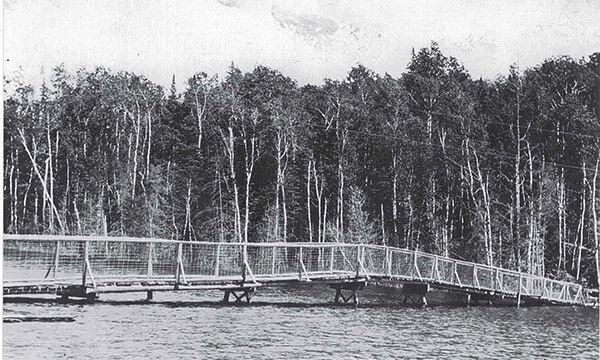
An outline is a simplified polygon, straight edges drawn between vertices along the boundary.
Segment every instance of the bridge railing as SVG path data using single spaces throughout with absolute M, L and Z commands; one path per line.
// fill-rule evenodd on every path
M 514 296 L 523 295 L 561 302 L 575 303 L 586 302 L 586 293 L 581 285 L 562 281 L 549 279 L 544 277 L 475 263 L 468 262 L 411 250 L 377 246 L 362 245 L 367 254 L 366 259 L 386 257 L 386 261 L 365 261 L 368 274 L 384 275 L 409 280 L 421 280 L 456 287 L 472 288 L 482 291 L 501 293 Z M 380 264 L 386 264 L 386 268 L 382 269 Z
M 440 286 L 459 287 L 518 296 L 524 295 L 562 302 L 573 303 L 586 301 L 586 293 L 581 285 L 560 281 L 486 265 L 462 261 L 412 250 L 372 245 L 331 243 L 227 243 L 189 242 L 155 239 L 61 236 L 5 235 L 3 244 L 4 252 L 4 284 L 18 282 L 26 283 L 61 282 L 95 286 L 98 281 L 117 281 L 127 279 L 154 281 L 170 279 L 178 283 L 184 283 L 197 279 L 229 279 L 235 281 L 267 281 L 275 277 L 306 280 L 322 277 L 386 277 L 409 281 L 426 281 Z

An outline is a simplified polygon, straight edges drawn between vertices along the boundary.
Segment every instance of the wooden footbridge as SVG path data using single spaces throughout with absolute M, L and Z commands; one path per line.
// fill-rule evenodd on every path
M 335 243 L 226 243 L 192 242 L 154 239 L 88 236 L 4 235 L 3 296 L 47 294 L 93 300 L 103 293 L 146 292 L 150 300 L 154 291 L 219 290 L 224 292 L 224 301 L 249 302 L 254 291 L 261 287 L 321 282 L 330 285 L 335 291 L 335 301 L 357 303 L 357 291 L 370 281 L 385 286 L 403 287 L 404 300 L 426 305 L 426 294 L 432 288 L 465 293 L 468 300 L 484 300 L 493 302 L 499 299 L 514 299 L 518 306 L 521 302 L 544 304 L 587 305 L 595 301 L 581 285 L 406 249 L 383 246 Z

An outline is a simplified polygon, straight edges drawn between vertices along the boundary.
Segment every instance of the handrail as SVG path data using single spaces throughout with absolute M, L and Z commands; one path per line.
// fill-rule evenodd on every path
M 256 247 L 322 247 L 326 248 L 335 247 L 356 247 L 358 244 L 342 243 L 333 243 L 297 242 L 261 242 L 263 243 L 225 242 L 191 241 L 154 238 L 121 237 L 109 236 L 89 236 L 67 235 L 31 235 L 9 234 L 4 234 L 2 239 L 7 240 L 42 241 L 52 242 L 57 241 L 75 241 L 86 242 L 90 241 L 105 242 L 115 242 L 120 243 L 124 242 L 133 243 L 154 243 L 177 244 L 211 245 L 212 246 L 219 244 L 226 246 L 242 246 L 244 245 Z

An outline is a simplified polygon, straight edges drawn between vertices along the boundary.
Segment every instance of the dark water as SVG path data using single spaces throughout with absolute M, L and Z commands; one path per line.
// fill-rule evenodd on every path
M 144 303 L 145 294 L 126 294 L 103 296 L 96 304 L 59 304 L 53 301 L 29 303 L 4 303 L 4 316 L 73 316 L 75 323 L 3 323 L 3 354 L 6 359 L 221 359 L 324 359 L 329 358 L 352 359 L 389 358 L 520 359 L 564 359 L 568 358 L 595 359 L 599 358 L 598 309 L 572 307 L 461 307 L 435 306 L 426 310 L 403 307 L 399 291 L 370 287 L 361 292 L 360 306 L 332 306 L 333 291 L 317 285 L 303 288 L 260 289 L 250 306 L 225 306 L 218 303 L 223 294 L 216 292 L 155 293 L 153 304 Z

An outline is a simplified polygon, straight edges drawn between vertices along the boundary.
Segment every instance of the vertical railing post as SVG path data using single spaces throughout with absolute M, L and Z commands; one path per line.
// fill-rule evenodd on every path
M 417 251 L 415 250 L 413 250 L 413 264 L 412 277 L 415 278 L 417 277 L 415 276 L 419 274 L 419 271 L 417 265 Z
M 517 301 L 517 308 L 521 307 L 520 306 L 521 301 L 521 297 L 522 279 L 522 272 L 519 272 L 519 282 L 518 286 Z
M 242 258 L 241 271 L 242 281 L 245 282 L 246 280 L 246 266 L 248 259 L 247 247 L 247 243 L 245 241 L 242 246 Z
M 493 288 L 494 292 L 496 292 L 498 288 L 498 268 L 494 268 L 493 279 Z
M 299 255 L 298 268 L 299 280 L 303 279 L 302 278 L 302 266 L 303 248 L 301 245 L 299 248 Z
M 331 250 L 330 267 L 330 272 L 333 272 L 334 266 L 334 256 L 335 246 L 331 246 L 330 248 Z
M 543 276 L 542 289 L 541 297 L 544 297 L 546 294 L 546 278 L 544 277 Z
M 176 284 L 180 283 L 182 263 L 182 250 L 183 252 L 182 244 L 180 241 L 178 244 L 176 262 Z
M 56 279 L 59 265 L 60 247 L 60 241 L 57 241 L 56 247 L 56 251 L 55 256 L 53 270 L 53 278 Z
M 440 281 L 439 277 L 438 264 L 438 255 L 435 255 L 434 258 L 434 263 L 432 269 L 432 273 L 431 278 L 434 280 L 439 282 Z
M 457 265 L 456 261 L 453 260 L 452 265 L 453 263 L 452 268 L 452 284 L 455 284 L 456 282 Z
M 387 246 L 386 249 L 386 272 L 388 277 L 391 277 L 392 254 L 389 248 Z
M 365 259 L 366 248 L 365 247 L 361 245 L 360 247 L 361 251 L 360 262 L 359 264 L 361 268 L 365 271 L 365 276 L 367 276 L 369 275 Z
M 153 273 L 153 255 L 154 243 L 151 242 L 147 245 L 149 246 L 148 253 L 147 275 L 148 280 L 149 279 L 152 277 Z
M 477 276 L 477 268 L 476 264 L 473 263 L 472 281 L 472 286 L 475 287 L 479 287 Z
M 216 250 L 215 268 L 214 272 L 214 276 L 219 276 L 220 266 L 220 260 L 221 244 L 218 244 Z
M 177 290 L 179 284 L 186 284 L 187 282 L 185 273 L 184 269 L 183 256 L 183 242 L 179 242 L 178 245 L 177 252 L 176 277 L 176 282 L 175 286 Z
M 82 281 L 82 286 L 86 287 L 87 279 L 87 273 L 88 269 L 87 268 L 89 257 L 89 243 L 88 241 L 84 241 L 84 255 L 83 262 Z
M 148 280 L 152 277 L 153 273 L 153 254 L 154 244 L 155 243 L 152 242 L 148 243 L 148 255 L 147 274 L 147 278 Z M 153 299 L 153 291 L 149 290 L 147 292 L 147 300 L 149 301 Z
M 272 251 L 272 269 L 271 274 L 274 275 L 275 273 L 276 254 L 276 246 L 273 246 Z
M 359 243 L 357 246 L 356 269 L 356 277 L 359 277 L 360 273 L 360 268 L 361 250 L 361 246 Z

